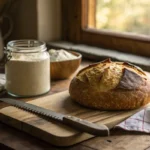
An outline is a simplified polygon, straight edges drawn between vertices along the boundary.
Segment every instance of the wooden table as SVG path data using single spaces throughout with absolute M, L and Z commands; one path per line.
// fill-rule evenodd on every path
M 144 133 L 130 132 L 124 131 L 120 129 L 115 129 L 111 130 L 110 134 L 112 134 L 108 137 L 96 137 L 76 145 L 70 147 L 64 148 L 55 147 L 47 143 L 29 135 L 23 132 L 21 132 L 17 130 L 2 123 L 0 123 L 0 150 L 2 149 L 6 150 L 7 149 L 19 149 L 24 150 L 28 149 L 35 150 L 50 149 L 57 150 L 61 149 L 62 150 L 97 150 L 95 149 L 105 150 L 150 150 L 150 138 L 149 134 Z M 66 90 L 68 89 L 70 82 L 71 78 L 66 80 L 54 81 L 52 83 L 52 87 L 49 93 L 47 94 L 51 94 Z M 83 61 L 83 62 L 80 68 L 81 68 L 87 65 L 92 62 L 87 61 Z

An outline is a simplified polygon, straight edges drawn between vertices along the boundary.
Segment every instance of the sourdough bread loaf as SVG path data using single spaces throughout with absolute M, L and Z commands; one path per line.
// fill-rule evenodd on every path
M 79 71 L 79 72 L 76 76 L 71 82 L 70 84 L 69 91 L 71 98 L 82 105 L 93 108 L 95 108 L 103 110 L 125 110 L 138 108 L 147 104 L 150 102 L 150 80 L 147 76 L 145 72 L 140 69 L 140 68 L 128 63 L 124 62 L 113 62 L 109 59 L 108 59 L 99 63 L 93 64 Z

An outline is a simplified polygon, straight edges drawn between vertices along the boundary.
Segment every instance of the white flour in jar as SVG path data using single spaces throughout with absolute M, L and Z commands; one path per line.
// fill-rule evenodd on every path
M 31 59 L 31 56 L 29 60 L 25 59 L 23 59 L 23 56 L 21 57 L 20 58 L 21 54 L 19 59 L 12 56 L 13 59 L 9 60 L 6 64 L 5 68 L 6 78 L 6 88 L 8 92 L 8 93 L 19 96 L 33 96 L 43 94 L 49 91 L 50 89 L 50 62 L 49 58 L 37 59 Z

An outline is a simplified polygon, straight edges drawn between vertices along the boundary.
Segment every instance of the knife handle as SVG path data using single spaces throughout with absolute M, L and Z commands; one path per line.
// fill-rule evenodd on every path
M 109 130 L 107 126 L 103 125 L 102 124 L 98 125 L 94 123 L 89 122 L 85 120 L 72 116 L 67 116 L 63 117 L 63 122 L 66 124 L 76 128 L 84 132 L 91 133 L 89 134 L 96 135 L 105 136 L 109 135 Z

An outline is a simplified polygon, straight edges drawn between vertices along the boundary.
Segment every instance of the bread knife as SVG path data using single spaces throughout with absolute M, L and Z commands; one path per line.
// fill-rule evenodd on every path
M 50 118 L 61 122 L 69 126 L 79 130 L 83 132 L 86 132 L 93 135 L 104 136 L 105 136 L 109 135 L 109 131 L 108 127 L 102 124 L 98 124 L 92 123 L 88 121 L 72 116 L 68 115 L 66 115 L 52 111 L 53 110 L 46 109 L 32 104 L 17 100 L 9 98 L 0 98 L 0 101 L 4 102 L 21 109 L 28 111 L 32 113 L 34 113 L 38 115 L 45 116 Z

